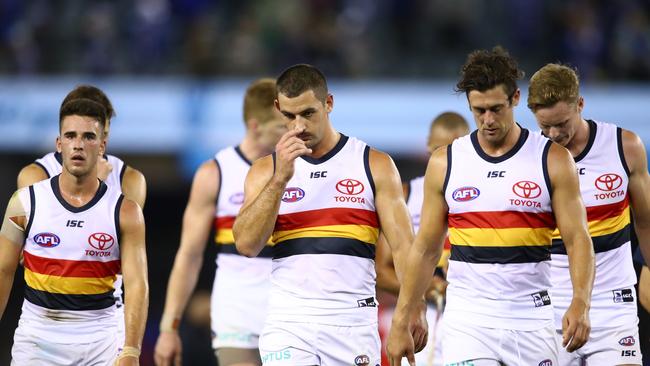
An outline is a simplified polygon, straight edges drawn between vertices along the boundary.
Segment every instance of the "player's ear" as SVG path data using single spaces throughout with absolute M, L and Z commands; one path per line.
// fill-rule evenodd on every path
M 57 136 L 55 142 L 56 151 L 59 153 L 61 153 L 62 152 L 60 136 Z

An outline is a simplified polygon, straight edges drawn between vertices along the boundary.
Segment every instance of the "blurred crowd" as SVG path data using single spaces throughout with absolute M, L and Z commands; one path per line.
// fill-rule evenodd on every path
M 545 63 L 559 60 L 577 66 L 584 79 L 597 81 L 650 80 L 650 2 L 646 0 L 359 0 L 94 0 L 0 0 L 0 75 L 48 75 L 52 74 L 226 76 L 275 74 L 287 65 L 302 61 L 316 64 L 330 76 L 352 78 L 384 77 L 433 78 L 455 77 L 469 50 L 501 44 L 520 60 L 524 70 L 533 70 Z

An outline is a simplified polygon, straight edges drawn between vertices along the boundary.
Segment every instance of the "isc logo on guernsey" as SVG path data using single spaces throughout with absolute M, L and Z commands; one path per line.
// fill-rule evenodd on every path
M 470 186 L 466 186 L 457 189 L 453 191 L 452 196 L 453 199 L 458 202 L 464 202 L 473 200 L 479 197 L 480 193 L 479 189 Z

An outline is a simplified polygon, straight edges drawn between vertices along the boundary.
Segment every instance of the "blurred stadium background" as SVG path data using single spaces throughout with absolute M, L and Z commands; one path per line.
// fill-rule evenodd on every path
M 312 63 L 326 72 L 336 104 L 331 118 L 336 128 L 347 134 L 357 136 L 394 156 L 404 180 L 422 174 L 426 162 L 425 141 L 430 120 L 441 111 L 459 111 L 473 125 L 464 96 L 453 92 L 458 71 L 470 50 L 502 44 L 517 58 L 528 77 L 545 63 L 560 61 L 579 67 L 586 101 L 584 117 L 615 122 L 638 133 L 649 146 L 648 104 L 650 100 L 650 2 L 643 0 L 283 0 L 235 1 L 213 0 L 128 0 L 101 1 L 59 0 L 0 0 L 0 200 L 4 206 L 15 187 L 15 178 L 20 168 L 54 148 L 59 104 L 68 91 L 81 82 L 95 84 L 106 91 L 118 113 L 112 124 L 109 151 L 145 173 L 149 189 L 146 206 L 151 302 L 142 365 L 150 365 L 168 276 L 179 239 L 181 218 L 194 169 L 220 148 L 236 143 L 243 134 L 241 102 L 246 85 L 254 78 L 277 75 L 283 68 L 298 62 Z M 209 352 L 209 328 L 205 328 L 204 302 L 198 301 L 191 322 L 185 322 L 184 331 L 193 351 L 185 351 L 187 365 L 211 364 L 190 356 Z M 22 298 L 22 273 L 18 273 L 10 301 L 0 327 L 0 365 L 8 365 L 10 349 Z M 213 248 L 209 247 L 198 288 L 209 291 L 214 271 Z M 523 102 L 515 111 L 518 122 L 534 129 L 534 118 L 525 105 L 527 84 L 522 80 Z

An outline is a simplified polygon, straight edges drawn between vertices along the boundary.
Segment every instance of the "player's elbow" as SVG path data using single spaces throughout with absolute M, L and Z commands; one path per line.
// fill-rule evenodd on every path
M 250 258 L 255 257 L 259 254 L 260 250 L 257 249 L 257 243 L 245 240 L 237 240 L 236 238 L 235 244 L 237 251 L 242 255 Z

